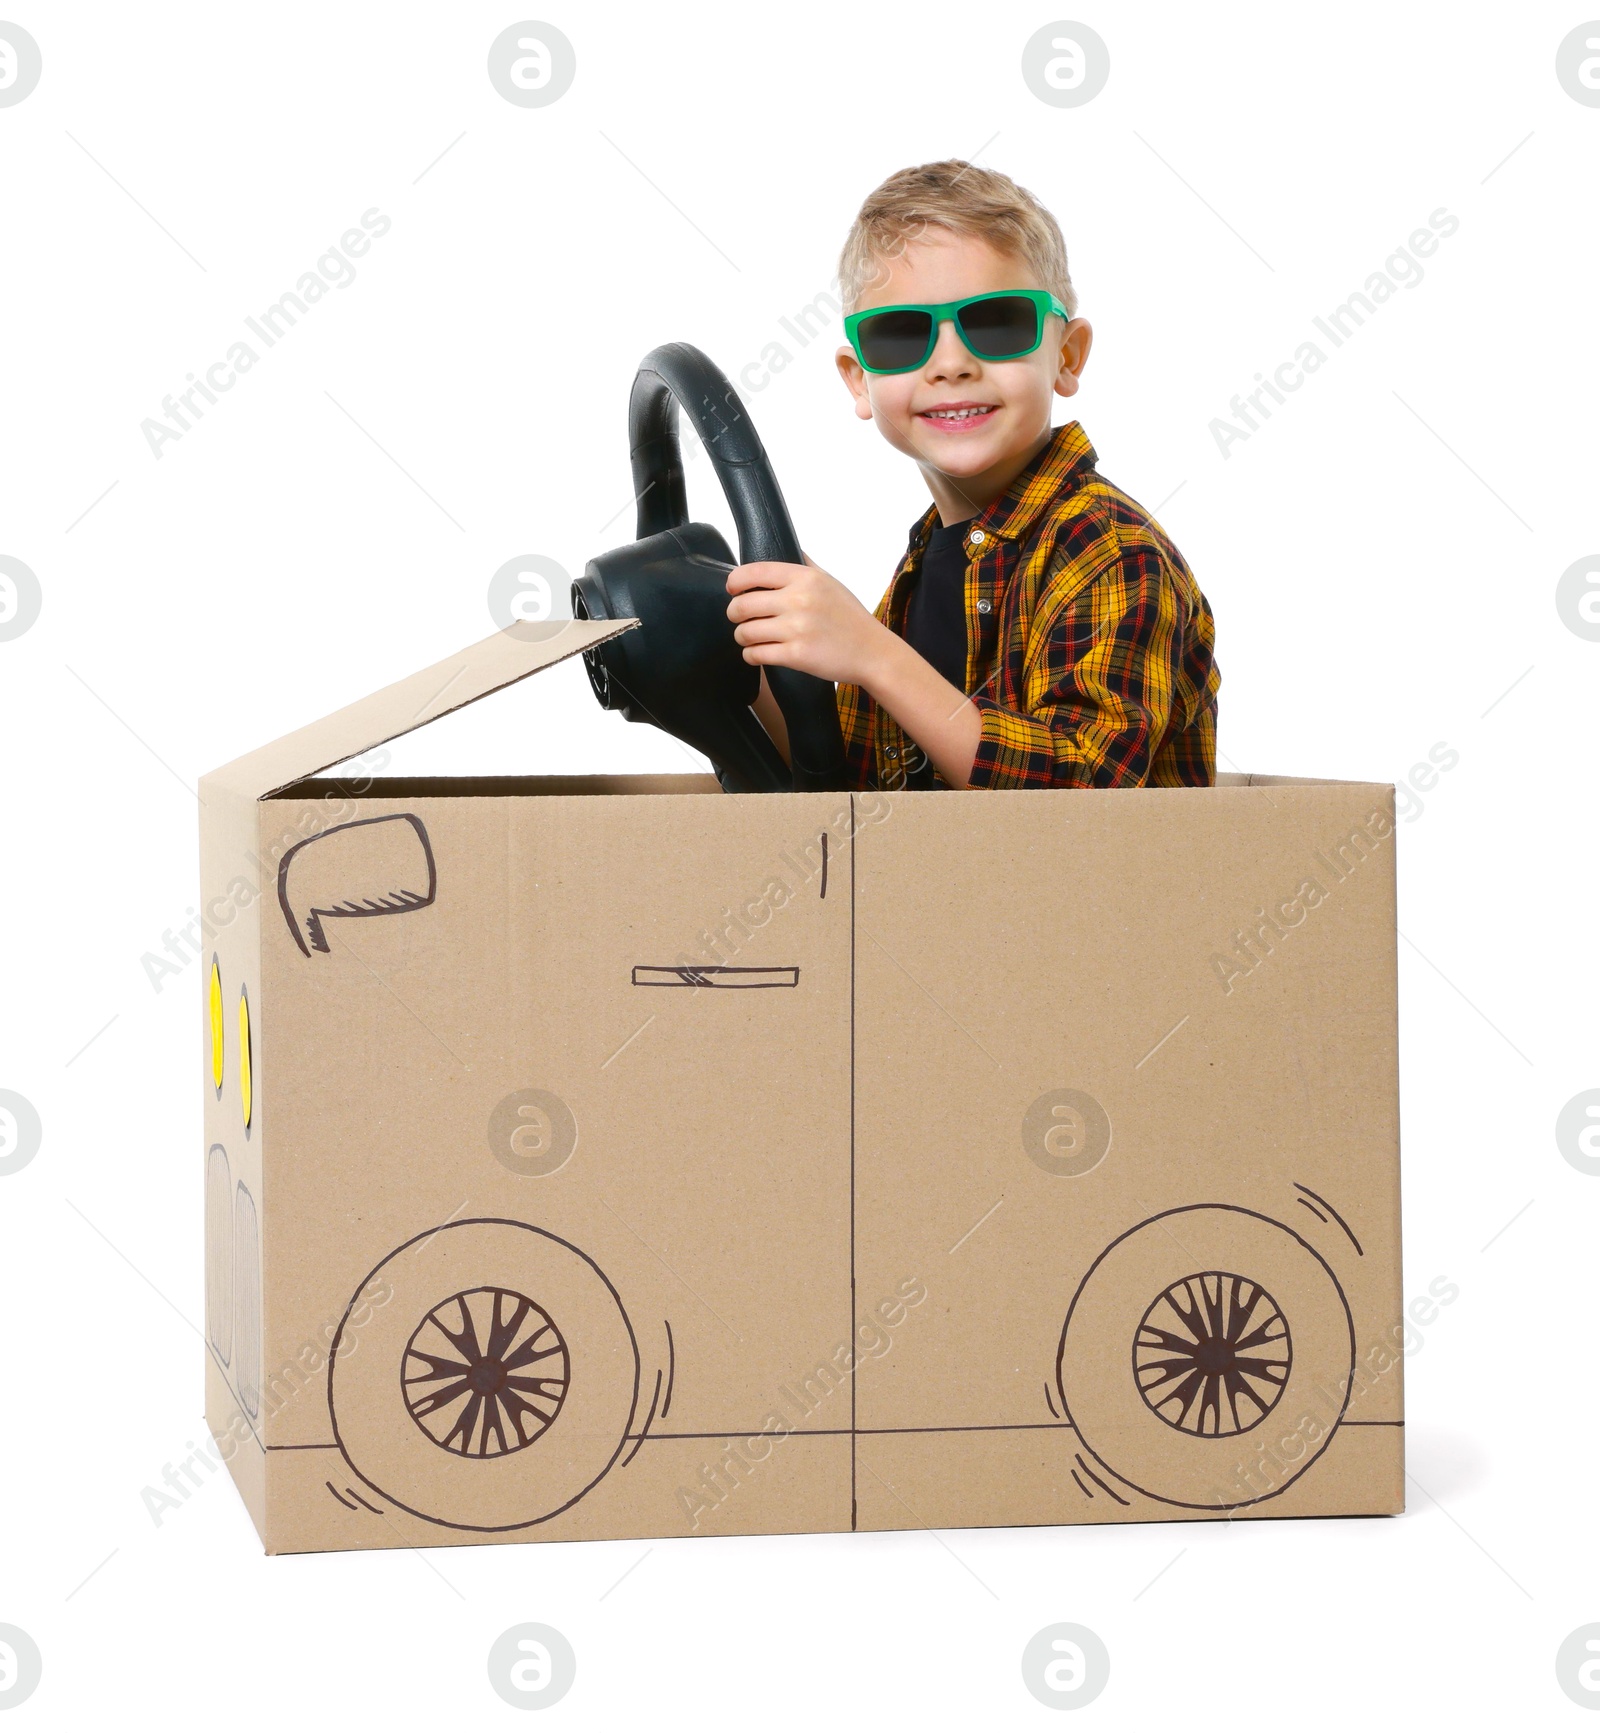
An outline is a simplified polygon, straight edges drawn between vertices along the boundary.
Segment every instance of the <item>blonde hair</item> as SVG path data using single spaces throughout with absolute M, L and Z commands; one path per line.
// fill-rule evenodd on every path
M 999 251 L 1016 256 L 1032 268 L 1044 288 L 1054 293 L 1073 316 L 1079 302 L 1070 278 L 1065 244 L 1057 221 L 1042 203 L 1008 176 L 954 158 L 897 171 L 867 196 L 853 223 L 840 254 L 838 273 L 845 313 L 852 312 L 885 277 L 884 262 L 897 257 L 930 226 L 981 239 Z

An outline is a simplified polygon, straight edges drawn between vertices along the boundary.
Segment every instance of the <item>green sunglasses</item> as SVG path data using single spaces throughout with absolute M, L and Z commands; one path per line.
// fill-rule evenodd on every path
M 844 317 L 845 333 L 863 369 L 874 374 L 894 374 L 917 369 L 925 364 L 933 352 L 940 326 L 952 318 L 963 343 L 972 355 L 988 360 L 1015 359 L 1035 351 L 1042 343 L 1045 320 L 1051 313 L 1069 321 L 1067 309 L 1054 294 L 1036 289 L 987 293 L 941 304 L 910 304 L 867 309 Z

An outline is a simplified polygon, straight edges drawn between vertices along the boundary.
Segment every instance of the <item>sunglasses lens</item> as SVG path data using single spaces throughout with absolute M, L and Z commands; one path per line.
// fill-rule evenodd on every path
M 1022 296 L 998 296 L 966 306 L 960 313 L 960 327 L 966 344 L 973 354 L 985 358 L 999 358 L 1021 354 L 1036 346 L 1040 337 L 1039 317 L 1034 302 Z
M 915 310 L 895 310 L 863 319 L 857 328 L 856 335 L 860 356 L 865 366 L 875 371 L 889 372 L 907 370 L 920 364 L 928 350 L 932 324 L 931 315 Z

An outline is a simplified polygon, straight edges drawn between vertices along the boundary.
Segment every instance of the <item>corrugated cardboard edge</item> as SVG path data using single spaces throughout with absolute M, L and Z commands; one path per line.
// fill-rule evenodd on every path
M 206 774 L 201 781 L 201 799 L 208 804 L 213 794 L 255 800 L 394 739 L 635 627 L 639 622 L 632 618 L 616 621 L 578 621 L 520 622 Z
M 1272 773 L 1218 772 L 1213 785 L 1219 788 L 1302 787 L 1365 787 L 1377 790 L 1393 790 L 1393 784 L 1377 783 L 1362 779 L 1307 777 Z

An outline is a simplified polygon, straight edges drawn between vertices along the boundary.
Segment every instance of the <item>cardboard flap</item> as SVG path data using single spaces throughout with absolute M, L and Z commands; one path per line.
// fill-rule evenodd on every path
M 202 782 L 226 793 L 257 799 L 394 739 L 638 625 L 637 619 L 613 621 L 562 620 L 521 622 L 208 773 Z

